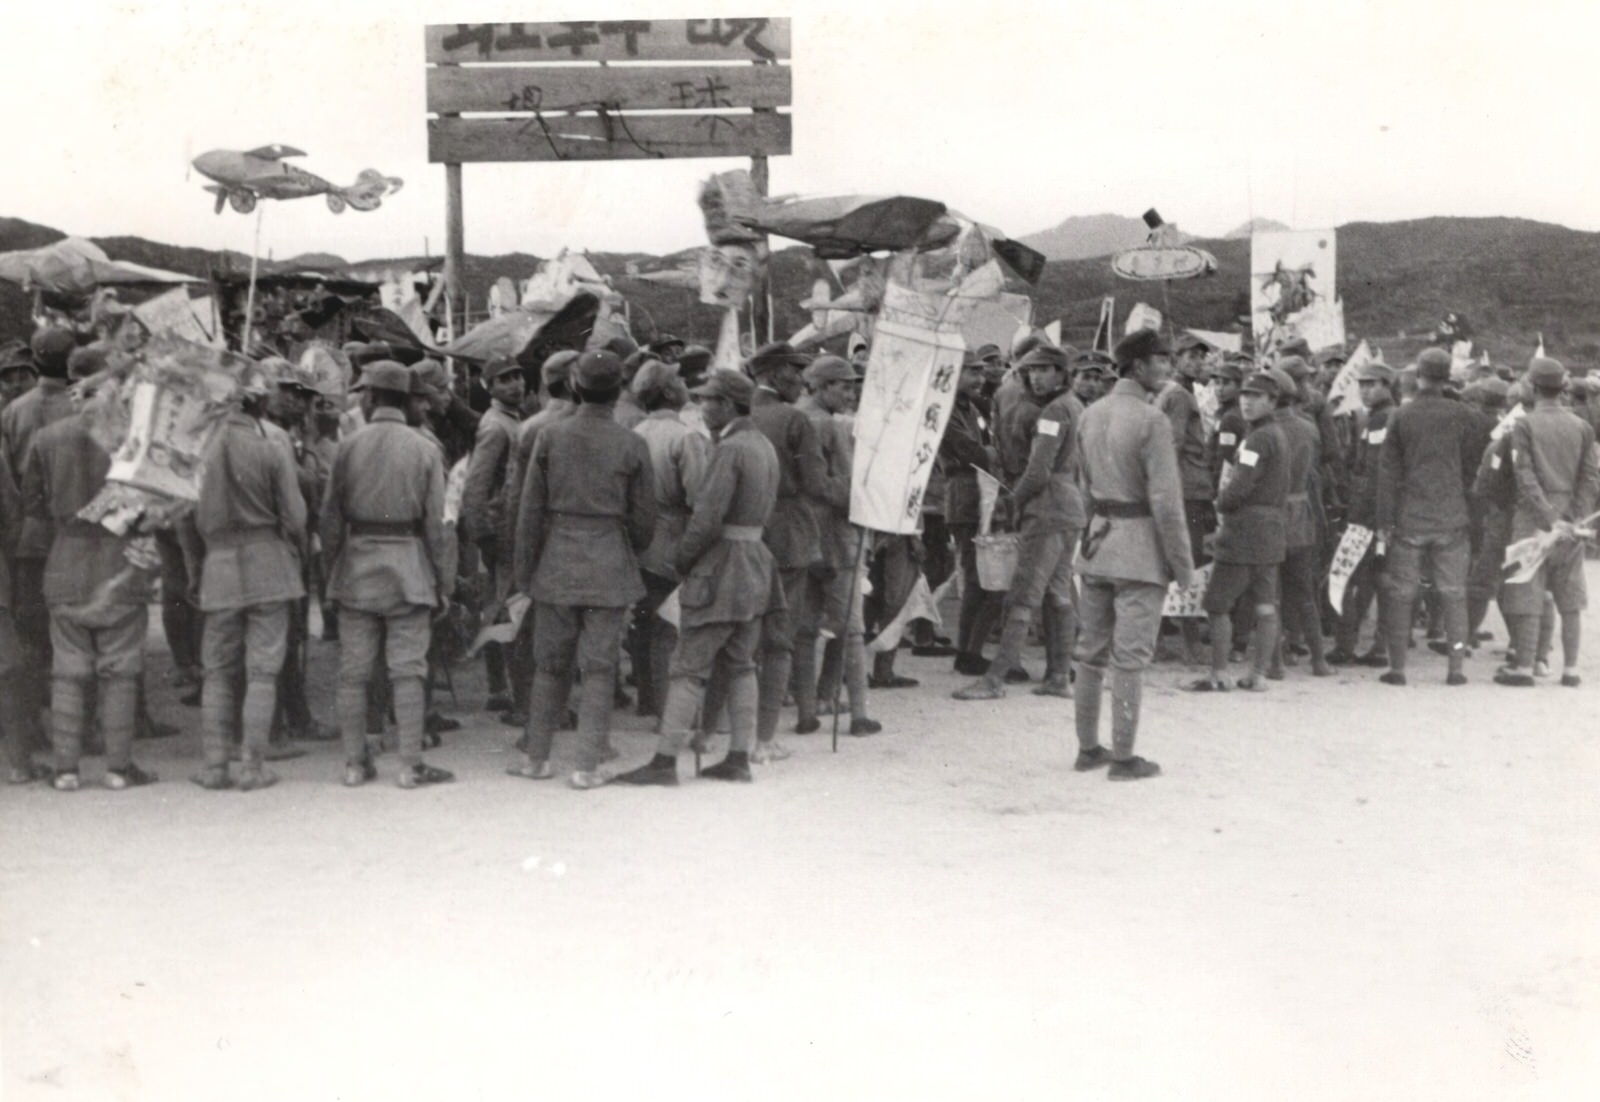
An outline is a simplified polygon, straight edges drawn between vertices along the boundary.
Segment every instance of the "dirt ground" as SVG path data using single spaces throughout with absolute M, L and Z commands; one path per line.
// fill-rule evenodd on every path
M 687 779 L 679 789 L 579 791 L 504 775 L 511 732 L 482 711 L 482 678 L 458 673 L 459 714 L 468 724 L 430 758 L 458 772 L 458 783 L 409 793 L 395 788 L 388 757 L 380 783 L 345 791 L 335 744 L 277 766 L 285 782 L 257 794 L 205 792 L 186 782 L 198 756 L 197 711 L 181 708 L 162 679 L 171 662 L 153 647 L 155 714 L 187 725 L 183 736 L 139 746 L 163 783 L 131 792 L 0 791 L 0 1085 L 9 1099 L 519 1099 L 527 1097 L 1257 1099 L 1592 1099 L 1600 1096 L 1600 627 L 1591 612 L 1583 689 L 1506 690 L 1488 683 L 1505 630 L 1469 663 L 1470 686 L 1446 689 L 1441 658 L 1418 651 L 1410 688 L 1386 688 L 1366 669 L 1316 681 L 1297 669 L 1267 694 L 1201 698 L 1176 692 L 1184 668 L 1160 664 L 1148 677 L 1141 751 L 1163 764 L 1162 778 L 1130 786 L 1072 772 L 1072 705 L 1017 689 L 996 704 L 955 704 L 949 659 L 899 657 L 921 688 L 871 694 L 887 732 L 873 739 L 789 738 L 795 757 L 759 769 L 750 787 Z M 318 710 L 326 719 L 337 648 L 316 642 L 312 655 Z M 628 765 L 649 753 L 647 721 L 625 716 L 618 741 Z

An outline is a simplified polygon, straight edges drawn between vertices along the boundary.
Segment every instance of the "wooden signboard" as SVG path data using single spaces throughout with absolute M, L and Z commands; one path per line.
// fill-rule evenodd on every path
M 792 102 L 788 19 L 738 19 L 589 21 L 550 23 L 432 25 L 425 28 L 428 112 L 430 162 L 446 163 L 633 159 L 780 155 L 791 151 L 790 116 L 778 112 Z

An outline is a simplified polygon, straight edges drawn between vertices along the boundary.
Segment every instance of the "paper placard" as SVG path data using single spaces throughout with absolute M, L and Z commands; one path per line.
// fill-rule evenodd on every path
M 1334 609 L 1342 613 L 1344 596 L 1350 578 L 1363 559 L 1374 538 L 1373 529 L 1351 523 L 1346 529 L 1337 548 L 1331 564 L 1328 582 L 1329 599 Z
M 1193 571 L 1191 583 L 1186 587 L 1180 588 L 1176 581 L 1170 582 L 1162 611 L 1162 617 L 1181 618 L 1201 618 L 1207 615 L 1203 608 L 1203 599 L 1214 565 L 1208 563 Z

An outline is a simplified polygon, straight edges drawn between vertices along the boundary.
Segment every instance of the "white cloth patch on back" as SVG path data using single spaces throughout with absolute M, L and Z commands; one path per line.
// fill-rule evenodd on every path
M 1253 468 L 1258 463 L 1260 456 L 1246 447 L 1242 447 L 1238 453 L 1238 461 L 1241 465 Z
M 1375 430 L 1369 430 L 1367 434 L 1367 440 L 1369 444 L 1374 446 L 1381 445 L 1386 437 L 1387 427 Z
M 1237 441 L 1236 434 L 1229 432 L 1219 433 L 1219 443 L 1224 446 L 1233 446 Z
M 1058 435 L 1060 426 L 1059 422 L 1041 419 L 1037 422 L 1038 430 L 1041 434 L 1049 436 L 1054 436 Z

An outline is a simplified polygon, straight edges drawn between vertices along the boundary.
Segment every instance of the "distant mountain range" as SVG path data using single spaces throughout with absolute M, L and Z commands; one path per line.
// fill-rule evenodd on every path
M 1391 356 L 1410 353 L 1414 344 L 1397 338 L 1430 333 L 1448 310 L 1464 314 L 1496 359 L 1525 362 L 1541 332 L 1551 354 L 1594 363 L 1600 354 L 1600 235 L 1527 220 L 1506 218 L 1432 218 L 1394 223 L 1353 223 L 1338 227 L 1338 286 L 1352 343 L 1363 336 L 1382 339 Z M 1062 318 L 1069 341 L 1088 342 L 1104 295 L 1115 295 L 1117 324 L 1141 300 L 1169 314 L 1178 326 L 1237 332 L 1249 303 L 1249 230 L 1283 228 L 1257 219 L 1221 239 L 1193 241 L 1216 256 L 1220 272 L 1212 278 L 1167 285 L 1130 283 L 1112 275 L 1107 255 L 1146 239 L 1142 220 L 1113 215 L 1069 219 L 1055 229 L 1023 239 L 1038 249 L 1049 234 L 1094 254 L 1050 261 L 1038 284 L 1030 290 L 1038 326 Z M 635 333 L 644 340 L 666 331 L 703 343 L 715 343 L 719 311 L 699 304 L 697 293 L 627 278 L 629 262 L 647 270 L 671 265 L 688 253 L 660 259 L 644 254 L 598 253 L 589 259 L 629 300 Z M 95 239 L 111 257 L 199 276 L 249 267 L 244 255 L 161 244 L 132 236 Z M 789 247 L 773 253 L 771 271 L 777 331 L 790 334 L 810 320 L 798 305 L 824 270 L 807 248 Z M 522 252 L 496 256 L 468 255 L 463 273 L 470 301 L 481 303 L 498 277 L 530 277 L 540 258 Z M 47 244 L 64 236 L 59 230 L 0 216 L 0 252 Z M 0 340 L 26 335 L 29 302 L 17 287 L 0 281 Z M 349 266 L 340 258 L 319 252 L 265 265 L 265 270 L 313 268 L 334 271 Z M 420 256 L 359 261 L 357 268 L 421 265 Z

